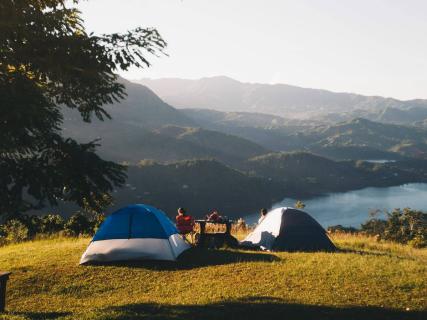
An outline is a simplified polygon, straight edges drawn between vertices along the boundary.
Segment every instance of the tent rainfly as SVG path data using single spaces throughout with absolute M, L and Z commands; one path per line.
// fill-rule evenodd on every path
M 117 261 L 141 259 L 154 260 L 175 260 L 184 251 L 191 247 L 179 234 L 175 226 L 167 216 L 160 210 L 148 205 L 139 204 L 137 205 L 132 205 L 122 208 L 108 216 L 94 236 L 91 242 L 81 258 L 80 264 L 91 262 L 98 262 Z
M 293 208 L 282 207 L 270 211 L 260 224 L 240 244 L 244 246 L 259 247 L 264 250 L 281 251 L 335 251 L 336 248 L 329 238 L 321 225 L 307 213 Z

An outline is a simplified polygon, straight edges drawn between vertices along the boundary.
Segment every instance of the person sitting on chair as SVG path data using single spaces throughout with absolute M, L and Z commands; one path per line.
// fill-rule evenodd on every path
M 183 208 L 179 208 L 178 210 L 178 214 L 176 217 L 176 226 L 178 231 L 184 238 L 186 234 L 192 234 L 195 225 L 193 217 L 187 214 L 185 209 Z
M 210 222 L 220 222 L 222 221 L 222 217 L 220 216 L 218 211 L 216 209 L 214 210 L 210 214 L 206 215 L 206 220 Z
M 259 224 L 264 220 L 267 215 L 268 211 L 267 213 L 267 209 L 263 208 L 260 211 L 260 217 L 258 221 L 258 225 Z

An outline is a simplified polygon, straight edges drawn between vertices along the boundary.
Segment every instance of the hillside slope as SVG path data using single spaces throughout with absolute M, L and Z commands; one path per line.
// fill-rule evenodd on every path
M 316 153 L 334 159 L 387 159 L 398 160 L 404 157 L 412 157 L 423 158 L 425 154 L 427 137 L 427 129 L 420 127 L 381 123 L 361 118 L 356 118 L 334 124 L 326 125 L 311 121 L 294 121 L 275 116 L 248 113 L 232 112 L 222 112 L 210 110 L 190 109 L 182 110 L 187 116 L 209 128 L 219 131 L 233 134 L 253 141 L 271 150 L 278 151 L 287 151 L 304 150 Z
M 283 199 L 286 195 L 283 184 L 260 177 L 252 177 L 245 173 L 234 169 L 214 160 L 188 160 L 167 164 L 163 164 L 148 160 L 144 160 L 137 166 L 133 165 L 128 167 L 128 177 L 126 185 L 113 191 L 114 204 L 106 209 L 106 213 L 110 213 L 120 208 L 133 203 L 145 203 L 158 207 L 168 214 L 171 218 L 175 217 L 177 208 L 186 207 L 192 215 L 201 218 L 214 209 L 218 209 L 222 214 L 233 218 L 237 218 L 253 214 L 263 207 L 269 207 L 273 204 Z M 58 207 L 46 208 L 37 212 L 29 212 L 33 214 L 57 213 L 65 216 L 69 216 L 79 209 L 76 206 L 68 203 L 60 203 Z
M 256 155 L 264 154 L 269 152 L 268 150 L 253 142 L 243 138 L 215 131 L 198 128 L 187 128 L 172 126 L 165 126 L 155 131 L 155 132 L 175 139 L 178 141 L 184 141 L 206 149 L 206 153 L 205 157 L 209 155 L 213 158 L 220 159 L 228 159 L 230 160 L 225 162 L 232 162 L 233 157 L 235 159 L 236 163 Z
M 323 127 L 319 127 L 309 132 L 304 133 L 302 136 L 313 141 L 305 147 L 311 151 L 328 156 L 328 154 L 333 155 L 338 153 L 342 159 L 346 150 L 350 156 L 346 159 L 355 159 L 355 157 L 350 155 L 356 155 L 352 149 L 359 149 L 360 156 L 365 155 L 365 157 L 358 159 L 392 159 L 397 160 L 403 157 L 425 158 L 427 146 L 427 130 L 424 128 L 391 124 L 380 123 L 361 118 L 357 118 L 349 121 L 343 122 L 333 125 Z
M 119 82 L 125 85 L 127 97 L 119 103 L 108 105 L 104 105 L 105 110 L 110 114 L 113 120 L 106 120 L 102 124 L 93 117 L 93 124 L 102 126 L 104 124 L 112 129 L 117 130 L 124 126 L 141 127 L 147 129 L 152 129 L 167 124 L 171 124 L 181 126 L 190 126 L 197 125 L 194 121 L 186 116 L 182 113 L 166 103 L 161 99 L 151 90 L 145 86 L 131 82 L 119 77 Z M 80 124 L 81 120 L 80 114 L 68 108 L 63 109 L 65 121 L 65 128 L 69 125 L 75 126 Z
M 94 118 L 91 123 L 84 123 L 78 113 L 72 110 L 64 109 L 64 116 L 65 120 L 63 127 L 64 133 L 82 142 L 86 142 L 98 139 L 100 144 L 99 153 L 106 158 L 116 161 L 126 161 L 134 164 L 143 159 L 153 159 L 159 161 L 174 161 L 197 158 L 214 158 L 227 163 L 234 163 L 248 157 L 268 152 L 267 150 L 253 142 L 222 133 L 199 129 L 189 129 L 193 127 L 199 127 L 197 123 L 178 110 L 165 103 L 146 87 L 123 80 L 126 86 L 128 97 L 120 104 L 106 106 L 106 109 L 112 117 L 112 120 L 100 121 Z M 184 131 L 188 133 L 179 137 L 169 134 L 171 125 Z
M 321 140 L 316 144 L 331 145 L 354 145 L 367 146 L 379 149 L 380 150 L 386 150 L 402 142 L 413 142 L 424 143 L 427 139 L 427 130 L 411 127 L 389 124 L 384 124 L 361 118 L 357 118 L 350 121 L 340 123 L 320 129 L 317 132 Z
M 218 209 L 222 214 L 232 217 L 241 217 L 257 211 L 262 207 L 268 207 L 283 198 L 283 189 L 281 185 L 260 177 L 250 177 L 243 173 L 233 169 L 213 160 L 195 160 L 193 161 L 184 161 L 167 165 L 150 162 L 145 162 L 137 167 L 129 167 L 129 173 L 128 186 L 115 194 L 117 206 L 129 203 L 141 202 L 155 205 L 174 217 L 177 207 L 185 207 L 194 215 L 202 217 L 213 209 Z
M 100 266 L 79 266 L 78 261 L 89 242 L 90 238 L 42 240 L 23 243 L 0 248 L 0 269 L 13 272 L 8 284 L 7 313 L 0 315 L 2 319 L 18 320 L 41 319 L 108 319 L 112 320 L 149 319 L 259 319 L 267 315 L 272 319 L 326 320 L 357 319 L 380 319 L 419 320 L 427 318 L 427 283 L 427 251 L 385 243 L 379 243 L 372 239 L 350 236 L 344 237 L 334 236 L 333 241 L 344 251 L 336 253 L 270 253 L 235 250 L 206 250 L 187 252 L 176 264 L 138 262 Z
M 320 125 L 322 123 L 314 121 L 308 121 L 293 119 L 289 119 L 274 115 L 250 112 L 230 112 L 218 111 L 210 109 L 180 109 L 181 112 L 201 125 L 205 127 L 221 128 L 224 127 L 238 127 L 245 128 L 249 127 L 254 128 L 280 128 L 292 130 L 296 128 L 301 128 L 310 127 L 316 124 Z
M 303 152 L 292 152 L 288 153 L 283 152 L 279 153 L 273 153 L 252 158 L 246 164 L 248 172 L 252 175 L 266 178 L 270 181 L 283 184 L 284 189 L 287 194 L 292 194 L 297 197 L 307 196 L 329 192 L 340 192 L 362 188 L 368 186 L 378 186 L 376 187 L 397 185 L 413 181 L 422 182 L 427 181 L 427 165 L 426 160 L 417 160 L 386 163 L 370 163 L 363 161 L 343 161 L 337 162 L 314 154 Z

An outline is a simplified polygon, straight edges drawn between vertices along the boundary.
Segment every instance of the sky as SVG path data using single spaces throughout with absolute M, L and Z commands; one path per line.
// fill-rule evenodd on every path
M 88 31 L 98 33 L 122 32 L 139 26 L 156 28 L 168 43 L 167 52 L 169 56 L 151 59 L 152 65 L 149 69 L 133 69 L 120 74 L 129 79 L 174 77 L 193 79 L 221 75 L 228 76 L 243 82 L 274 83 L 283 83 L 305 87 L 392 97 L 403 99 L 427 98 L 427 1 L 423 0 L 88 0 L 79 4 Z

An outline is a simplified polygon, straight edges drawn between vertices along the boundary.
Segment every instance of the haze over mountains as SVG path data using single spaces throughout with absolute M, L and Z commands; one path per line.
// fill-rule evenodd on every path
M 113 119 L 102 122 L 95 119 L 89 124 L 82 122 L 78 114 L 68 109 L 64 111 L 65 120 L 64 129 L 67 133 L 81 141 L 88 141 L 100 138 L 100 153 L 111 160 L 137 163 L 143 159 L 152 159 L 158 161 L 173 161 L 189 159 L 214 158 L 225 163 L 235 165 L 248 158 L 274 151 L 293 151 L 302 150 L 314 152 L 335 158 L 333 154 L 339 148 L 354 154 L 356 148 L 359 153 L 356 159 L 393 158 L 399 159 L 402 155 L 419 157 L 424 154 L 426 147 L 427 130 L 422 127 L 377 123 L 360 117 L 337 123 L 327 123 L 317 120 L 302 120 L 288 119 L 274 115 L 244 112 L 225 112 L 202 109 L 177 109 L 164 102 L 152 91 L 144 86 L 121 79 L 126 86 L 128 98 L 121 103 L 105 107 Z M 354 159 L 354 155 L 343 155 L 337 159 Z
M 121 79 L 126 86 L 128 97 L 123 103 L 106 106 L 106 110 L 111 115 L 112 120 L 99 121 L 95 117 L 91 123 L 83 123 L 78 113 L 68 109 L 64 110 L 65 123 L 64 128 L 67 134 L 83 142 L 100 139 L 100 146 L 99 151 L 101 155 L 115 161 L 124 161 L 137 164 L 141 159 L 153 159 L 159 161 L 173 161 L 198 158 L 216 158 L 226 163 L 238 161 L 266 152 L 265 148 L 243 138 L 201 128 L 198 123 L 178 110 L 165 103 L 146 87 Z
M 422 120 L 419 116 L 417 125 L 402 125 L 376 122 L 362 118 L 355 108 L 365 107 L 366 114 L 385 105 L 394 105 L 393 109 L 410 114 L 415 107 L 420 113 L 424 110 L 420 101 L 414 108 L 392 99 L 373 98 L 373 108 L 363 96 L 340 94 L 326 92 L 307 89 L 294 89 L 294 99 L 293 109 L 303 109 L 314 115 L 316 108 L 323 110 L 339 110 L 351 108 L 359 117 L 347 117 L 351 112 L 336 113 L 336 118 L 344 118 L 345 121 L 326 120 L 320 116 L 316 118 L 297 119 L 275 114 L 267 114 L 265 109 L 248 112 L 250 103 L 261 91 L 264 98 L 257 101 L 280 101 L 282 93 L 274 93 L 276 86 L 263 85 L 242 100 L 242 90 L 248 86 L 226 78 L 214 78 L 217 85 L 215 92 L 210 89 L 210 79 L 204 89 L 212 95 L 205 95 L 205 103 L 211 105 L 214 110 L 206 109 L 199 105 L 197 109 L 178 109 L 173 105 L 165 102 L 146 86 L 121 79 L 126 86 L 128 97 L 123 103 L 105 106 L 113 120 L 100 121 L 94 118 L 90 124 L 82 122 L 79 115 L 68 109 L 64 110 L 64 130 L 70 136 L 84 142 L 99 139 L 99 154 L 107 159 L 127 163 L 129 176 L 126 186 L 114 193 L 116 201 L 114 209 L 126 203 L 144 202 L 153 204 L 173 214 L 175 207 L 188 206 L 199 213 L 215 207 L 230 216 L 242 216 L 289 196 L 297 198 L 326 192 L 350 190 L 367 186 L 385 186 L 408 182 L 427 181 L 427 128 L 421 124 Z M 230 109 L 231 102 L 225 107 L 227 96 L 244 111 L 218 111 L 222 108 Z M 372 160 L 376 159 L 398 161 L 386 164 L 370 164 L 361 160 Z M 298 99 L 295 92 L 302 92 L 314 93 L 306 101 L 303 93 Z M 170 91 L 178 96 L 180 88 L 173 88 L 173 84 Z M 183 96 L 189 98 L 192 94 L 183 92 Z M 340 107 L 339 101 L 343 101 L 345 107 Z M 195 94 L 195 99 L 203 96 Z
M 381 121 L 400 123 L 406 123 L 420 120 L 420 114 L 424 120 L 427 116 L 427 100 L 414 100 L 404 101 L 376 96 L 366 96 L 350 93 L 338 93 L 325 90 L 305 88 L 284 84 L 243 83 L 224 76 L 219 76 L 195 80 L 191 80 L 175 78 L 153 79 L 143 79 L 136 81 L 150 88 L 166 102 L 178 108 L 194 108 L 211 109 L 228 112 L 233 111 L 255 112 L 281 116 L 287 118 L 330 120 L 334 121 L 347 120 L 357 116 L 364 116 Z

